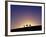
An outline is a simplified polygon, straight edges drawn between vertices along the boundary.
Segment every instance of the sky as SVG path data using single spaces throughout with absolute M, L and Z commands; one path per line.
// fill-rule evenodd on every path
M 14 29 L 23 27 L 27 24 L 30 25 L 30 23 L 32 27 L 33 26 L 41 25 L 41 20 L 42 16 L 41 18 L 42 15 L 41 8 L 42 10 L 41 6 L 30 6 L 18 5 L 11 5 L 11 29 Z

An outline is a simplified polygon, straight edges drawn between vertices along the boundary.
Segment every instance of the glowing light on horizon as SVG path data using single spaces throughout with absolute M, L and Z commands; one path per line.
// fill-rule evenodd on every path
M 14 28 L 21 28 L 25 26 L 26 24 L 30 25 L 31 23 L 31 26 L 35 26 L 39 24 L 38 23 L 36 20 L 30 19 L 27 18 L 26 20 L 26 18 L 22 20 L 17 22 L 18 23 L 15 22 Z M 39 25 L 41 25 L 40 23 Z M 22 19 L 22 18 L 21 17 L 21 19 Z

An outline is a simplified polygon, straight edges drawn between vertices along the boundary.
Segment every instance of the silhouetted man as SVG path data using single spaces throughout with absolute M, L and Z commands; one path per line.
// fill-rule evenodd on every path
M 28 26 L 31 27 L 31 24 Z

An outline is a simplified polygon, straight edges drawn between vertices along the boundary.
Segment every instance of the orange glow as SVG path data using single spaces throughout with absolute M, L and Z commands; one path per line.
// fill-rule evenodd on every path
M 15 23 L 15 27 L 13 28 L 21 28 L 25 26 L 26 24 L 30 25 L 31 23 L 31 26 L 35 26 L 39 24 L 38 23 L 37 21 L 33 19 L 27 19 L 29 18 L 25 19 L 27 18 L 24 19 L 19 22 Z

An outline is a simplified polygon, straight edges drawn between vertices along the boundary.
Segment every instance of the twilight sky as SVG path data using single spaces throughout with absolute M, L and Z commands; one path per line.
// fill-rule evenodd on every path
M 41 25 L 41 14 L 42 14 L 41 10 L 41 6 L 28 6 L 16 5 L 11 5 L 11 29 L 20 28 L 25 26 L 23 25 L 29 24 L 27 25 L 31 24 L 31 26 Z

